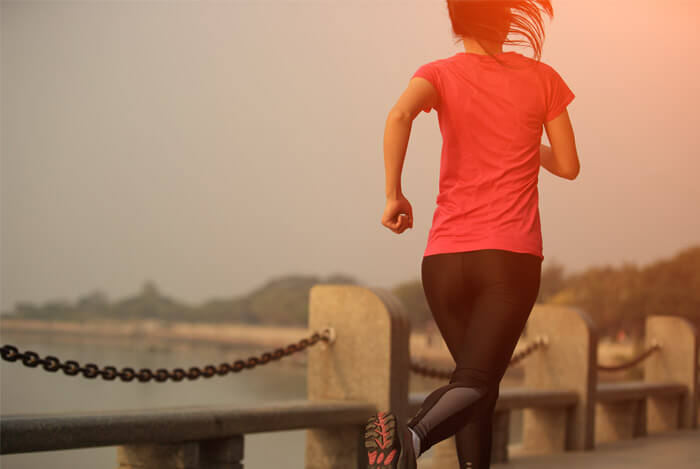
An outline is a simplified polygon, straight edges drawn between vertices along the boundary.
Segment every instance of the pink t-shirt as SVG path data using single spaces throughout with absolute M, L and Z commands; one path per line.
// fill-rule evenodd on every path
M 489 56 L 460 52 L 450 57 L 433 61 L 421 66 L 412 76 L 426 78 L 435 88 L 440 96 L 435 107 L 443 140 L 440 165 L 439 192 L 424 255 L 485 249 L 498 249 L 533 254 L 543 259 L 537 184 L 540 166 L 539 153 L 544 124 L 562 113 L 575 96 L 558 73 L 550 66 L 515 52 L 506 52 L 496 55 L 500 60 L 515 69 L 506 68 Z

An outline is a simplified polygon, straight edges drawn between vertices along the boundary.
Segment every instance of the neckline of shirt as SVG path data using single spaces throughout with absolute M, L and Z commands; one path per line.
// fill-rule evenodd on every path
M 486 54 L 468 53 L 463 51 L 461 52 L 457 52 L 456 55 L 461 55 L 467 57 L 471 57 L 473 56 L 482 59 L 493 59 L 491 58 L 493 57 Z M 499 53 L 493 55 L 496 57 L 502 57 L 507 55 L 516 54 L 518 53 L 515 51 L 506 51 Z

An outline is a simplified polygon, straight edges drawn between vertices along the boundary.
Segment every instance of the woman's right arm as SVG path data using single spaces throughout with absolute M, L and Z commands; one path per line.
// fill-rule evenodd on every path
M 548 122 L 544 123 L 545 128 L 551 147 L 544 145 L 540 145 L 540 160 L 543 167 L 555 175 L 571 180 L 575 179 L 578 175 L 580 171 L 580 163 L 578 157 L 573 129 L 569 116 L 568 111 L 564 110 L 561 114 Z

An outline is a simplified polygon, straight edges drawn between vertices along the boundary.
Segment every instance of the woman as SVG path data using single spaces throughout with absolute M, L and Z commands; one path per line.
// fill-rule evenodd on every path
M 421 268 L 423 290 L 435 321 L 456 364 L 449 383 L 433 391 L 408 423 L 398 422 L 393 411 L 380 412 L 368 420 L 364 435 L 370 468 L 417 468 L 416 458 L 443 439 L 455 435 L 460 469 L 481 469 L 490 467 L 492 418 L 502 378 L 538 294 L 543 256 L 537 184 L 540 165 L 557 176 L 572 180 L 577 177 L 580 168 L 571 122 L 566 108 L 575 96 L 554 69 L 540 61 L 544 30 L 541 12 L 554 17 L 550 0 L 510 1 L 446 0 L 453 31 L 466 50 L 447 58 L 432 61 L 418 68 L 387 119 L 384 140 L 387 203 L 381 224 L 398 234 L 413 226 L 412 207 L 401 191 L 400 177 L 413 119 L 422 111 L 436 110 L 443 139 L 440 168 L 439 192 Z M 535 52 L 535 59 L 502 50 L 503 44 L 530 44 Z M 542 127 L 546 130 L 551 147 L 541 145 Z M 507 40 L 509 33 L 522 34 L 528 41 Z

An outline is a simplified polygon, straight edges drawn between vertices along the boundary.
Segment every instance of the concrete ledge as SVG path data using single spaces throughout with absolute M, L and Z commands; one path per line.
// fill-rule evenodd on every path
M 596 398 L 597 402 L 605 402 L 635 400 L 640 400 L 652 396 L 681 396 L 687 392 L 687 386 L 681 383 L 652 383 L 641 381 L 627 381 L 629 382 L 609 383 L 602 383 L 597 386 L 596 393 Z
M 292 400 L 282 402 L 248 407 L 179 407 L 107 412 L 16 415 L 4 415 L 0 423 L 1 444 L 0 454 L 8 454 L 41 451 L 48 451 L 131 444 L 172 443 L 228 438 L 243 434 L 347 425 L 362 425 L 377 409 L 373 405 L 348 401 L 325 400 L 321 401 Z

